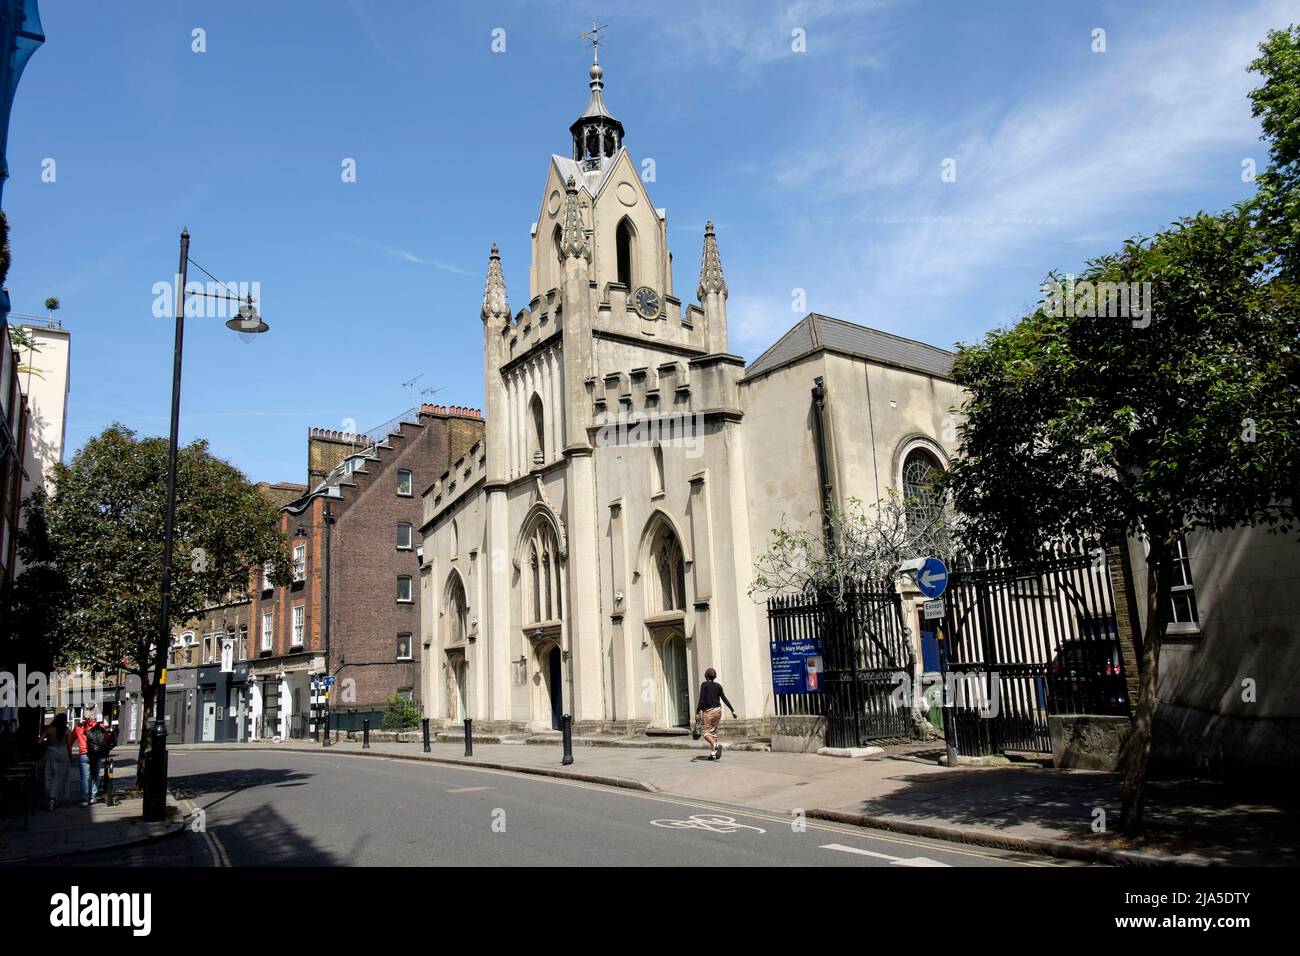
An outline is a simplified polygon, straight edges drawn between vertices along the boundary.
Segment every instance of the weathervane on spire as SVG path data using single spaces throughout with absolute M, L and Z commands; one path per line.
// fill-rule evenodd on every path
M 581 34 L 579 39 L 590 42 L 593 48 L 593 63 L 598 62 L 598 48 L 601 44 L 603 39 L 600 35 L 600 31 L 608 29 L 608 25 L 597 26 L 593 19 L 592 29 Z

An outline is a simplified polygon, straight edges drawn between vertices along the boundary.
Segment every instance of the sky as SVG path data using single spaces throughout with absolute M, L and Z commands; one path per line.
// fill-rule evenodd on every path
M 156 291 L 175 274 L 180 229 L 191 232 L 190 258 L 224 282 L 256 284 L 268 334 L 236 336 L 211 314 L 186 320 L 181 440 L 201 439 L 254 480 L 305 482 L 307 427 L 368 430 L 420 402 L 483 406 L 481 302 L 489 248 L 499 242 L 512 308 L 527 305 L 530 235 L 552 153 L 569 153 L 569 125 L 587 105 L 590 52 L 578 34 L 606 23 L 605 101 L 623 123 L 634 162 L 654 159 L 650 198 L 667 212 L 677 294 L 693 298 L 705 220 L 714 221 L 729 291 L 730 350 L 752 360 L 810 310 L 950 348 L 1013 321 L 1034 304 L 1049 270 L 1068 272 L 1187 213 L 1224 208 L 1252 194 L 1242 164 L 1268 162 L 1247 95 L 1257 81 L 1246 69 L 1266 31 L 1300 19 L 1300 1 L 1110 2 L 839 0 L 587 3 L 500 3 L 417 0 L 225 0 L 41 0 L 47 40 L 28 63 L 12 109 L 5 193 L 13 260 L 7 283 L 15 313 L 44 314 L 44 299 L 56 295 L 73 344 L 66 458 L 114 421 L 150 436 L 168 431 L 173 327 L 170 300 Z

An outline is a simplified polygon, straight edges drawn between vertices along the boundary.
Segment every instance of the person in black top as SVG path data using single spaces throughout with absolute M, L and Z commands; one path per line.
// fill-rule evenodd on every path
M 736 711 L 726 696 L 721 684 L 716 682 L 716 670 L 710 666 L 705 673 L 705 680 L 701 685 L 698 697 L 697 710 L 697 720 L 701 725 L 702 735 L 711 749 L 710 760 L 718 760 L 721 756 L 721 748 L 718 738 L 718 729 L 722 713 L 721 703 L 725 703 L 730 711 L 732 718 L 736 719 Z

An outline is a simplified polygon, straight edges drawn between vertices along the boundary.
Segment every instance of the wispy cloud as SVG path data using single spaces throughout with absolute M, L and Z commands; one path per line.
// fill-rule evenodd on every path
M 878 68 L 887 63 L 892 34 L 885 30 L 876 15 L 907 4 L 912 0 L 807 0 L 777 5 L 757 4 L 749 0 L 718 0 L 704 5 L 692 0 L 687 5 L 671 7 L 671 14 L 660 4 L 637 4 L 620 11 L 619 23 L 629 28 L 640 13 L 647 26 L 670 39 L 668 45 L 688 61 L 704 60 L 727 65 L 735 75 L 751 78 L 764 67 L 794 55 L 795 29 L 803 31 L 801 38 L 807 53 L 822 56 L 834 54 L 840 66 Z
M 472 275 L 466 270 L 441 260 L 422 257 L 404 249 L 393 247 L 369 238 L 344 235 L 339 235 L 341 240 L 376 250 L 394 258 L 415 264 L 431 266 L 439 270 L 459 275 Z
M 968 339 L 1005 320 L 1035 291 L 1016 280 L 1026 268 L 1068 268 L 1071 262 L 1044 262 L 1044 249 L 1162 228 L 1160 198 L 1214 189 L 1216 196 L 1241 171 L 1235 160 L 1217 173 L 1214 164 L 1238 144 L 1263 165 L 1264 156 L 1246 94 L 1256 80 L 1245 71 L 1267 29 L 1286 23 L 1295 10 L 1280 0 L 1259 0 L 1253 4 L 1222 7 L 1177 20 L 1135 16 L 1124 24 L 1125 42 L 1043 82 L 999 113 L 989 109 L 947 120 L 899 114 L 879 105 L 848 120 L 859 104 L 829 101 L 809 118 L 809 125 L 835 134 L 799 138 L 800 145 L 777 157 L 768 180 L 772 194 L 789 213 L 788 232 L 810 239 L 788 264 L 792 285 L 809 288 L 809 309 L 838 310 L 848 319 L 897 329 L 900 320 Z M 739 344 L 757 349 L 789 325 L 789 304 L 772 288 L 764 308 L 761 290 L 733 306 Z M 939 168 L 946 157 L 956 160 L 957 182 L 942 183 Z M 833 291 L 834 301 L 814 296 L 817 287 Z

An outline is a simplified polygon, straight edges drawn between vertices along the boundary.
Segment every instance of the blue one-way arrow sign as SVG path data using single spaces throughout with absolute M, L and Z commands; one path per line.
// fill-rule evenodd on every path
M 943 594 L 946 589 L 948 580 L 948 570 L 942 560 L 930 556 L 924 562 L 916 573 L 917 586 L 927 598 L 937 598 Z

